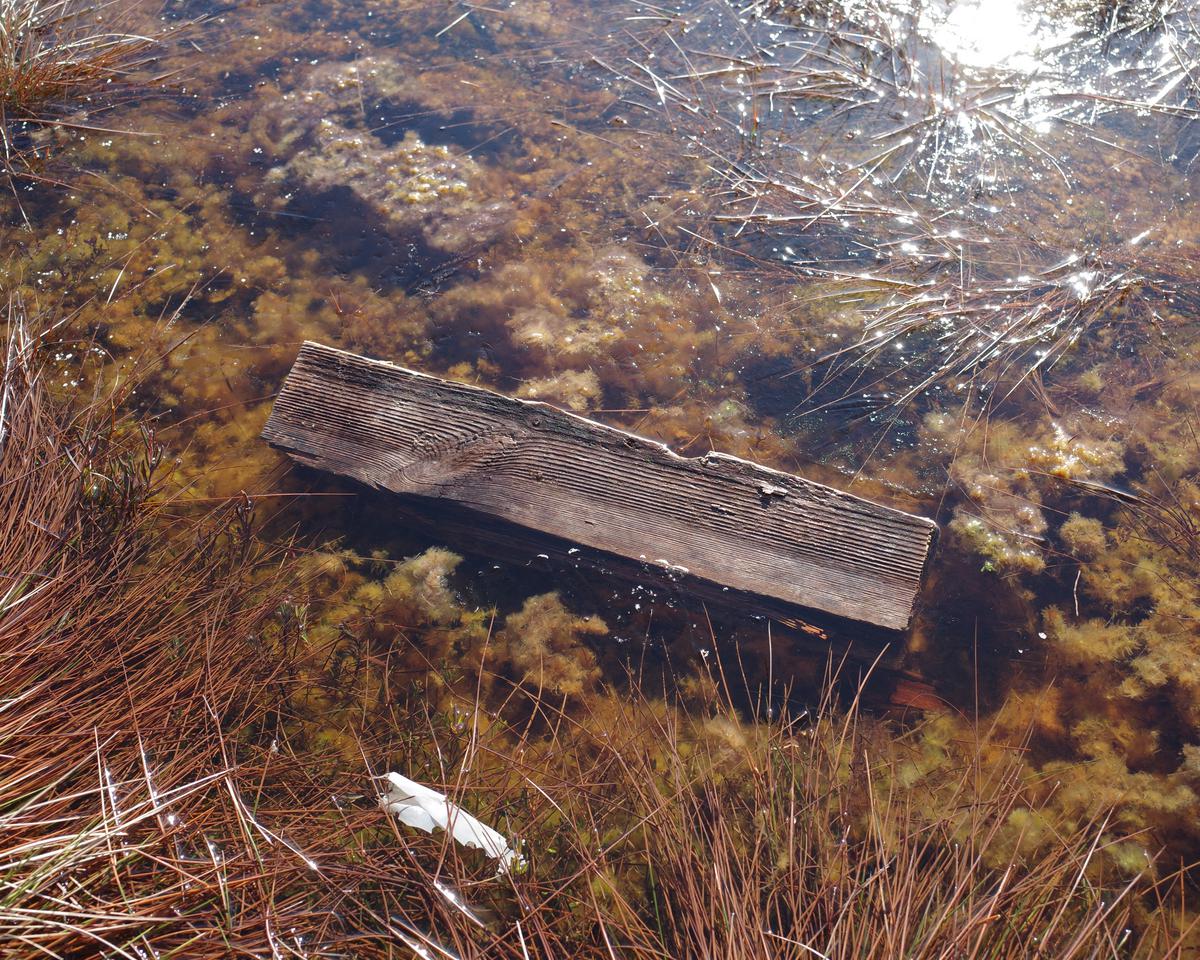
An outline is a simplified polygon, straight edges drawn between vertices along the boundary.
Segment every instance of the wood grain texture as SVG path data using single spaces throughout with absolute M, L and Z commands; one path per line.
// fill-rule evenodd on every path
M 352 478 L 377 489 L 453 502 L 478 512 L 626 558 L 680 568 L 711 583 L 890 629 L 908 626 L 935 530 L 933 522 L 719 452 L 692 459 L 678 456 L 663 445 L 535 402 L 511 399 L 477 387 L 447 381 L 310 342 L 304 344 L 278 398 L 262 436 L 302 464 Z

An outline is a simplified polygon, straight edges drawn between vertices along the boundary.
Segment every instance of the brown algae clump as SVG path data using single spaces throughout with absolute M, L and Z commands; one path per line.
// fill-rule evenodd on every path
M 427 145 L 411 130 L 400 143 L 389 147 L 380 144 L 371 134 L 349 130 L 323 116 L 309 134 L 313 145 L 297 153 L 285 166 L 274 169 L 266 181 L 284 188 L 289 181 L 297 181 L 308 189 L 325 190 L 347 188 L 398 229 L 419 234 L 432 249 L 453 253 L 497 240 L 511 220 L 511 206 L 502 199 L 489 199 L 489 185 L 480 167 L 467 156 L 456 156 L 447 145 Z
M 598 618 L 579 618 L 566 609 L 556 593 L 529 598 L 520 610 L 508 616 L 497 638 L 500 644 L 501 656 L 506 658 L 521 680 L 537 689 L 545 688 L 560 695 L 578 697 L 595 690 L 601 674 L 594 655 L 582 641 L 583 636 L 602 636 L 608 633 L 608 626 Z
M 962 417 L 943 413 L 927 414 L 924 425 L 927 432 L 955 450 L 949 473 L 964 497 L 956 508 L 949 528 L 966 547 L 983 558 L 986 569 L 1004 573 L 1038 574 L 1044 569 L 1048 525 L 1043 502 L 1054 481 L 1068 480 L 1105 482 L 1125 471 L 1125 443 L 1109 435 L 1111 430 L 1101 420 L 1080 416 L 1065 424 L 1054 419 L 1031 430 L 1030 424 L 995 420 L 962 426 Z
M 601 395 L 601 388 L 599 380 L 594 371 L 589 369 L 582 371 L 568 370 L 554 376 L 538 378 L 526 381 L 519 389 L 517 395 L 527 399 L 546 400 L 557 404 L 577 413 L 583 413 L 596 405 Z

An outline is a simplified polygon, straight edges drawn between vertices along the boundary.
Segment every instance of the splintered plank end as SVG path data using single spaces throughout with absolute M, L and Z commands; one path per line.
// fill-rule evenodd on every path
M 512 399 L 475 386 L 449 381 L 306 341 L 280 392 L 262 436 L 301 464 L 355 479 L 376 489 L 440 500 L 544 534 L 580 543 L 626 559 L 663 565 L 717 585 L 888 629 L 905 629 L 910 620 L 936 527 L 934 522 L 720 452 L 685 459 L 659 443 L 570 414 L 544 403 Z

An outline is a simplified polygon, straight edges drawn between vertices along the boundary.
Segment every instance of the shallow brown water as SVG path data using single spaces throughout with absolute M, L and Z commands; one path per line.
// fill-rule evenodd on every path
M 163 368 L 137 390 L 178 462 L 177 479 L 198 500 L 248 492 L 279 531 L 298 527 L 302 541 L 400 561 L 438 542 L 377 499 L 288 466 L 257 439 L 273 393 L 305 338 L 564 406 L 667 442 L 684 454 L 722 449 L 936 517 L 946 528 L 916 628 L 892 647 L 893 662 L 922 671 L 957 706 L 1080 671 L 1080 703 L 1045 734 L 1046 753 L 1099 750 L 1094 718 L 1124 711 L 1158 739 L 1147 749 L 1116 732 L 1104 748 L 1132 770 L 1174 775 L 1197 732 L 1188 703 L 1200 684 L 1182 665 L 1198 651 L 1188 543 L 1200 449 L 1192 431 L 1196 364 L 1193 58 L 1199 48 L 1191 11 L 1147 8 L 1127 23 L 1081 3 L 998 16 L 995 4 L 919 11 L 813 4 L 515 2 L 495 8 L 390 1 L 187 10 L 212 16 L 178 55 L 186 83 L 178 93 L 111 120 L 136 132 L 63 134 L 72 188 L 23 183 L 7 210 L 8 281 L 42 304 L 64 299 L 116 361 L 169 350 Z M 725 651 L 738 638 L 756 690 L 765 658 L 813 649 L 804 634 L 698 604 L 679 586 L 630 586 L 590 567 L 553 567 L 534 553 L 495 561 L 460 540 L 454 583 L 466 606 L 515 611 L 531 596 L 558 590 L 576 613 L 602 618 L 609 632 L 583 631 L 611 678 L 647 657 L 685 673 L 709 662 L 715 633 Z M 1141 631 L 1118 655 L 1069 653 L 1091 623 Z M 1129 512 L 1127 491 L 1176 509 L 1180 530 Z M 771 670 L 781 698 L 791 669 L 819 677 L 820 658 Z M 77 350 L 64 343 L 64 382 L 76 376 Z

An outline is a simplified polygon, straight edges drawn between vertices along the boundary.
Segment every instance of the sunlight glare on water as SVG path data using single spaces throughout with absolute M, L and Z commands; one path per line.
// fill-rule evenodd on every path
M 1011 0 L 952 0 L 932 4 L 921 13 L 921 27 L 945 55 L 965 66 L 983 69 L 1005 69 L 1030 73 L 1042 66 L 1044 53 L 1070 39 L 1070 32 L 1055 27 L 1042 16 Z

